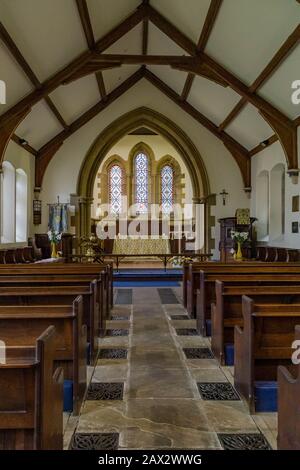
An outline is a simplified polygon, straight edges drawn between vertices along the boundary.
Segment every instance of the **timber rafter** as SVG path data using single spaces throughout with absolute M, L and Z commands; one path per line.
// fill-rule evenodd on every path
M 102 100 L 68 126 L 60 119 L 64 129 L 55 137 L 38 151 L 37 162 L 42 161 L 42 155 L 47 155 L 51 159 L 51 148 L 59 148 L 63 141 L 112 102 L 119 97 L 144 76 L 221 140 L 228 149 L 233 149 L 244 179 L 245 185 L 249 187 L 249 158 L 258 151 L 259 146 L 249 152 L 225 132 L 225 128 L 247 103 L 253 104 L 276 132 L 262 148 L 279 138 L 281 142 L 286 142 L 285 150 L 289 169 L 295 169 L 297 162 L 297 144 L 295 134 L 299 119 L 294 121 L 255 92 L 259 88 L 282 62 L 299 41 L 300 25 L 291 35 L 254 83 L 249 87 L 238 78 L 204 52 L 210 34 L 221 6 L 222 0 L 212 0 L 198 43 L 196 44 L 149 4 L 149 0 L 143 0 L 140 6 L 127 18 L 100 39 L 95 42 L 86 0 L 75 0 L 89 49 L 72 61 L 64 68 L 42 83 L 37 82 L 28 64 L 23 63 L 23 70 L 31 79 L 36 88 L 24 98 L 0 116 L 0 128 L 13 129 L 17 117 L 26 116 L 27 110 L 44 98 L 55 114 L 55 108 L 48 95 L 59 86 L 95 72 Z M 218 127 L 194 108 L 186 101 L 195 75 L 203 76 L 223 86 L 229 86 L 241 96 L 241 100 L 222 124 Z M 180 56 L 153 56 L 147 54 L 148 46 L 148 24 L 149 20 L 188 54 Z M 139 22 L 143 22 L 142 55 L 102 54 L 105 50 L 134 28 Z M 169 65 L 175 69 L 189 72 L 181 97 L 157 77 L 144 67 L 149 64 Z M 107 96 L 101 71 L 110 68 L 118 67 L 130 63 L 142 64 L 142 68 Z M 19 138 L 12 133 L 13 138 L 16 142 Z M 40 177 L 41 180 L 44 173 L 44 168 Z M 247 168 L 242 167 L 247 161 Z
M 85 35 L 88 46 L 92 52 L 95 48 L 96 43 L 92 27 L 88 8 L 86 0 L 76 0 L 76 3 L 81 22 Z M 106 91 L 102 71 L 97 71 L 95 75 L 97 82 L 101 98 L 105 100 L 106 98 Z

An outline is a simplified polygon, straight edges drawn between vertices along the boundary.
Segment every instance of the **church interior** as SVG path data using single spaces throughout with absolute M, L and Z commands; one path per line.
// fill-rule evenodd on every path
M 252 450 L 300 450 L 300 89 L 300 0 L 0 0 L 0 450 L 95 450 L 101 452 L 161 451 Z

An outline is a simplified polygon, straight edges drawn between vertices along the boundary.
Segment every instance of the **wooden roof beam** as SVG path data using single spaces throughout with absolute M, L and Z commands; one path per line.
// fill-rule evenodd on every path
M 33 85 L 37 88 L 41 88 L 41 83 L 16 45 L 6 29 L 0 21 L 0 38 L 12 55 L 21 68 Z M 49 108 L 63 127 L 67 129 L 67 124 L 61 115 L 58 110 L 49 96 L 45 96 L 45 100 Z
M 184 66 L 172 65 L 172 67 L 182 70 L 188 70 L 196 74 L 201 74 L 201 66 L 203 62 L 212 72 L 216 74 L 230 86 L 235 92 L 239 94 L 250 103 L 255 106 L 258 110 L 268 114 L 278 120 L 283 125 L 289 127 L 293 126 L 292 120 L 278 109 L 263 98 L 250 90 L 251 89 L 236 76 L 230 72 L 217 62 L 206 54 L 201 52 L 200 57 L 194 59 L 194 64 L 191 69 L 189 64 Z
M 249 171 L 250 159 L 248 150 L 245 148 L 229 135 L 224 132 L 220 133 L 217 126 L 200 112 L 187 102 L 182 100 L 180 95 L 178 94 L 154 74 L 150 70 L 145 70 L 145 78 L 181 108 L 191 116 L 199 123 L 207 129 L 219 139 L 222 141 L 227 148 L 231 152 L 239 167 L 241 172 L 246 190 L 248 190 L 251 186 L 251 172 Z
M 211 1 L 206 17 L 199 39 L 197 46 L 198 51 L 203 51 L 205 48 L 214 25 L 221 6 L 223 0 L 211 0 Z M 182 100 L 186 100 L 188 96 L 192 86 L 195 76 L 192 74 L 188 74 L 181 96 Z
M 288 57 L 298 44 L 300 41 L 300 25 L 298 25 L 283 44 L 260 74 L 249 88 L 251 92 L 257 91 L 272 75 L 282 63 Z M 219 129 L 223 131 L 241 111 L 247 103 L 247 99 L 242 98 L 221 124 L 220 123 Z
M 205 64 L 211 71 L 227 83 L 230 87 L 258 109 L 270 114 L 278 120 L 282 124 L 290 127 L 293 125 L 291 120 L 287 116 L 261 97 L 250 91 L 249 87 L 228 70 L 206 54 L 197 50 L 197 45 L 191 40 L 167 19 L 153 8 L 149 5 L 147 8 L 150 21 L 154 24 L 182 48 L 191 55 L 195 57 L 193 66 L 187 65 L 182 67 L 182 66 L 173 65 L 174 68 L 201 75 L 201 64 Z
M 163 55 L 117 54 L 97 54 L 95 53 L 88 62 L 87 62 L 79 69 L 72 74 L 64 83 L 68 83 L 77 79 L 95 72 L 116 67 L 119 67 L 123 64 L 157 65 L 165 65 L 183 67 L 188 66 L 193 68 L 196 58 L 188 55 L 176 56 Z M 222 86 L 228 87 L 228 83 L 208 68 L 205 63 L 200 63 L 198 70 L 198 74 L 215 82 Z
M 15 131 L 20 124 L 25 118 L 31 110 L 27 108 L 17 115 L 7 123 L 3 126 L 0 127 L 0 168 L 2 167 L 2 163 L 4 159 L 5 152 L 9 143 L 11 139 L 14 135 Z
M 42 147 L 39 149 L 36 161 L 36 176 L 35 183 L 37 188 L 42 186 L 43 177 L 47 167 L 53 157 L 64 141 L 115 101 L 139 81 L 144 75 L 144 69 L 141 68 L 133 74 L 110 93 L 107 95 L 106 100 L 102 100 L 92 107 L 70 124 L 68 129 L 63 131 L 58 134 Z
M 144 19 L 143 22 L 142 41 L 142 54 L 145 55 L 147 54 L 148 48 L 149 30 L 149 24 L 148 19 Z
M 265 140 L 249 151 L 250 157 L 252 157 L 264 150 L 266 148 L 270 146 L 277 141 L 278 141 L 278 136 L 275 134 L 269 138 Z
M 86 63 L 90 60 L 93 54 L 89 49 L 73 60 L 64 68 L 42 83 L 41 86 L 30 93 L 9 109 L 0 116 L 0 126 L 2 126 L 21 112 L 29 107 L 31 107 L 57 88 L 59 86 Z M 146 10 L 146 6 L 142 5 L 133 13 L 118 25 L 96 42 L 95 49 L 99 52 L 101 52 L 109 47 L 122 37 L 129 31 L 142 21 L 149 14 Z
M 12 140 L 19 146 L 24 149 L 28 152 L 37 157 L 38 153 L 39 152 L 27 143 L 23 141 L 25 140 L 21 138 L 16 134 L 14 134 L 11 136 L 11 140 Z
M 95 49 L 96 44 L 92 27 L 90 17 L 86 0 L 76 0 L 76 3 L 81 22 L 89 49 L 92 51 Z M 95 74 L 97 82 L 100 95 L 102 99 L 106 99 L 106 92 L 105 85 L 102 72 L 100 71 Z

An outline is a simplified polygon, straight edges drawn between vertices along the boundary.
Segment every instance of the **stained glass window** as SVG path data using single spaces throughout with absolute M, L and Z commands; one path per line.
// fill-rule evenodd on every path
M 161 198 L 162 212 L 165 213 L 170 213 L 173 209 L 173 170 L 171 166 L 169 165 L 165 165 L 161 170 Z
M 138 153 L 135 158 L 135 185 L 136 187 L 135 202 L 137 206 L 137 212 L 144 213 L 148 212 L 148 197 L 149 191 L 148 187 L 149 169 L 149 164 L 147 155 L 143 153 Z
M 110 169 L 109 174 L 110 206 L 110 210 L 112 214 L 120 214 L 122 210 L 122 170 L 119 165 L 113 165 Z

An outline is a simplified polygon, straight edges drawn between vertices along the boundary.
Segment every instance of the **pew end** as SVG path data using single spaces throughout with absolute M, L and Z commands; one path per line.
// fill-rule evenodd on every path
M 290 371 L 285 366 L 279 366 L 277 371 L 278 389 L 278 428 L 277 445 L 279 450 L 300 450 L 300 380 L 300 366 L 298 363 L 296 375 L 292 375 Z M 299 325 L 295 327 L 295 339 L 300 341 L 300 327 Z
M 54 326 L 50 326 L 36 339 L 35 346 L 12 346 L 8 347 L 5 363 L 0 365 L 0 450 L 42 450 L 51 449 L 59 450 L 63 448 L 63 416 L 62 411 L 63 395 L 63 376 L 61 368 L 54 370 L 54 357 L 56 333 Z
M 55 337 L 55 330 L 51 325 L 37 340 L 37 359 L 41 364 L 40 375 L 37 389 L 38 411 L 36 420 L 38 432 L 36 438 L 36 445 L 37 449 L 50 450 L 63 450 L 63 380 L 64 376 L 62 367 L 56 368 L 52 376 L 51 372 L 54 367 L 53 360 L 55 353 L 56 344 Z
M 245 399 L 248 405 L 251 414 L 255 410 L 253 380 L 253 369 L 254 365 L 253 352 L 253 345 L 251 340 L 252 336 L 247 332 L 251 331 L 251 315 L 254 303 L 252 299 L 247 296 L 243 295 L 242 298 L 243 328 L 241 326 L 235 325 L 234 332 L 234 349 L 235 347 L 234 356 L 234 385 L 237 390 Z

